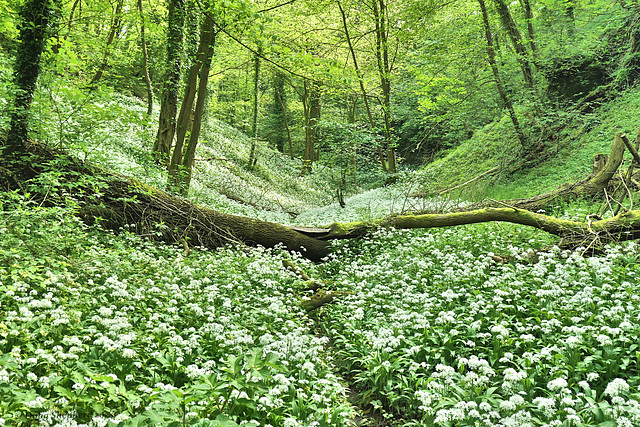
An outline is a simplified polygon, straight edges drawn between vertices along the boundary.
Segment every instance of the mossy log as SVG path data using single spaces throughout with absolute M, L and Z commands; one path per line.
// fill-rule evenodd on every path
M 329 243 L 309 237 L 280 224 L 224 213 L 195 204 L 189 201 L 148 186 L 130 178 L 111 179 L 108 188 L 103 191 L 108 201 L 105 206 L 87 203 L 79 211 L 81 216 L 88 222 L 101 221 L 109 228 L 118 229 L 130 223 L 136 233 L 171 243 L 186 240 L 192 246 L 200 246 L 212 248 L 233 244 L 259 245 L 270 248 L 280 245 L 289 250 L 300 252 L 304 256 L 314 261 L 319 261 L 329 253 Z M 103 215 L 104 207 L 111 213 L 107 218 Z
M 543 214 L 510 207 L 502 208 L 486 208 L 464 212 L 457 212 L 446 214 L 428 214 L 391 216 L 373 223 L 369 222 L 336 223 L 327 228 L 327 234 L 321 238 L 328 240 L 332 239 L 351 238 L 364 235 L 373 229 L 381 227 L 391 227 L 399 229 L 437 228 L 498 221 L 519 224 L 537 228 L 562 238 L 566 242 L 573 242 L 576 246 L 585 242 L 590 243 L 596 239 L 602 243 L 636 239 L 640 237 L 640 210 L 627 211 L 609 219 L 595 219 L 588 216 L 586 221 L 574 221 L 562 219 Z
M 616 173 L 622 162 L 626 146 L 625 141 L 626 135 L 623 133 L 618 133 L 615 137 L 611 147 L 611 151 L 605 164 L 601 167 L 597 173 L 590 176 L 585 179 L 569 184 L 565 184 L 554 190 L 529 198 L 508 200 L 500 202 L 496 201 L 486 201 L 476 205 L 471 208 L 505 206 L 506 205 L 521 209 L 533 211 L 545 210 L 556 206 L 565 203 L 582 198 L 592 198 L 598 196 L 607 186 Z M 469 210 L 468 206 L 465 210 Z
M 27 161 L 6 161 L 7 168 L 0 169 L 0 183 L 5 191 L 19 189 L 23 182 L 35 179 L 41 174 L 54 169 L 61 179 L 60 194 L 55 194 L 57 189 L 52 189 L 37 202 L 44 205 L 58 203 L 67 197 L 64 192 L 72 188 L 78 215 L 89 224 L 97 223 L 106 228 L 116 230 L 124 229 L 151 239 L 174 244 L 215 248 L 230 244 L 258 245 L 270 248 L 280 245 L 289 250 L 299 252 L 310 260 L 319 261 L 329 253 L 329 243 L 306 235 L 280 224 L 221 212 L 198 205 L 129 177 L 107 171 L 97 166 L 82 161 L 60 150 L 56 150 L 38 143 L 31 143 L 26 154 Z
M 338 298 L 348 295 L 352 294 L 352 292 L 342 291 L 327 291 L 320 289 L 313 295 L 308 299 L 303 300 L 300 304 L 300 307 L 306 310 L 308 313 L 323 306 L 331 303 Z

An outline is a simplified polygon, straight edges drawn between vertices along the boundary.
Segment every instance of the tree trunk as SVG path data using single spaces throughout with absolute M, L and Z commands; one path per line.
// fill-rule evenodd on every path
M 391 84 L 390 78 L 391 70 L 388 52 L 388 38 L 386 18 L 387 8 L 384 0 L 373 0 L 373 7 L 375 23 L 376 47 L 376 51 L 378 70 L 381 83 L 382 95 L 382 105 L 385 128 L 384 138 L 385 136 L 385 147 L 387 156 L 386 161 L 386 166 L 382 168 L 390 173 L 396 173 L 395 148 L 395 141 L 393 141 L 391 118 L 391 104 L 390 100 Z
M 251 134 L 252 140 L 249 158 L 249 167 L 252 168 L 256 165 L 257 161 L 256 149 L 258 136 L 258 117 L 259 89 L 260 67 L 260 58 L 262 54 L 262 48 L 260 45 L 257 52 L 254 56 L 254 70 L 253 93 L 252 119 Z
M 478 0 L 482 12 L 482 16 L 485 29 L 485 35 L 487 43 L 487 49 L 488 61 L 491 67 L 496 83 L 498 91 L 509 113 L 517 135 L 523 149 L 526 149 L 528 145 L 528 141 L 521 128 L 511 100 L 507 94 L 501 79 L 496 59 L 495 51 L 493 45 L 493 38 L 491 33 L 491 29 L 489 21 L 488 14 L 484 0 Z
M 198 86 L 198 77 L 203 64 L 206 62 L 207 58 L 213 38 L 213 20 L 208 13 L 202 27 L 199 45 L 196 54 L 196 59 L 190 69 L 183 100 L 180 111 L 177 123 L 177 131 L 176 142 L 168 169 L 169 175 L 168 187 L 175 187 L 181 182 L 178 169 L 183 161 L 183 150 L 185 138 L 191 122 L 191 114 Z
M 38 179 L 38 174 L 45 172 L 41 166 L 58 160 L 62 166 L 60 178 L 73 180 L 77 198 L 77 214 L 88 224 L 96 223 L 106 228 L 117 231 L 132 224 L 131 231 L 153 240 L 174 244 L 217 248 L 227 245 L 258 245 L 270 248 L 281 245 L 290 250 L 299 252 L 308 259 L 319 261 L 329 253 L 330 246 L 328 242 L 313 238 L 282 225 L 241 216 L 227 214 L 196 205 L 185 199 L 177 197 L 128 177 L 113 173 L 75 158 L 60 150 L 52 149 L 42 144 L 34 143 L 27 148 L 35 161 L 27 165 L 7 164 L 7 168 L 0 168 L 0 185 L 3 189 L 12 190 L 20 188 L 20 183 L 30 179 Z M 100 188 L 100 198 L 95 197 L 95 189 L 90 185 L 79 187 L 77 180 L 78 174 L 95 177 L 106 185 Z
M 372 132 L 375 128 L 375 124 L 365 88 L 363 74 L 358 65 L 357 59 L 348 28 L 346 15 L 341 5 L 340 1 L 338 1 L 339 11 L 340 9 L 346 39 L 348 43 L 349 48 L 354 65 L 354 67 L 358 80 L 369 123 Z M 382 169 L 385 174 L 388 170 L 382 147 L 377 147 L 377 151 Z
M 137 3 L 141 21 L 141 44 L 143 56 L 143 73 L 146 87 L 147 91 L 147 117 L 151 116 L 153 109 L 153 90 L 149 73 L 148 64 L 148 55 L 145 34 L 145 17 L 143 11 L 142 0 L 138 0 Z
M 321 110 L 320 99 L 320 82 L 305 80 L 305 90 L 304 97 L 306 106 L 305 109 L 305 148 L 303 158 L 303 167 L 301 173 L 302 176 L 312 171 L 312 167 L 315 156 L 315 145 L 317 137 L 317 125 L 320 119 Z
M 575 35 L 575 4 L 571 0 L 566 3 L 565 15 L 567 20 L 567 35 L 569 39 L 573 38 Z
M 165 82 L 161 98 L 161 107 L 159 115 L 159 120 L 158 129 L 153 149 L 154 156 L 157 162 L 168 161 L 175 133 L 178 96 L 182 64 L 181 57 L 183 46 L 184 8 L 184 0 L 168 0 L 168 20 L 166 73 Z
M 19 39 L 20 43 L 17 49 L 13 75 L 15 90 L 14 108 L 11 114 L 10 127 L 2 152 L 5 156 L 25 149 L 28 133 L 30 110 L 40 70 L 40 62 L 52 21 L 55 22 L 54 11 L 54 6 L 59 6 L 59 2 L 55 3 L 50 0 L 28 0 L 20 10 L 20 26 Z
M 568 244 L 578 246 L 586 244 L 592 245 L 595 240 L 600 245 L 608 242 L 623 241 L 640 238 L 640 210 L 628 211 L 612 218 L 592 220 L 588 217 L 586 221 L 574 221 L 561 219 L 539 213 L 511 207 L 487 208 L 470 211 L 442 214 L 402 215 L 394 216 L 372 222 L 333 223 L 322 236 L 318 230 L 314 231 L 317 238 L 322 240 L 356 238 L 364 235 L 374 229 L 381 227 L 391 227 L 396 229 L 437 228 L 498 221 L 530 226 L 560 237 Z
M 595 175 L 571 184 L 566 184 L 555 190 L 536 196 L 532 198 L 511 200 L 500 202 L 483 203 L 484 206 L 512 206 L 519 209 L 524 209 L 532 211 L 546 210 L 558 205 L 564 203 L 581 198 L 592 198 L 598 195 L 606 188 L 610 181 L 614 176 L 622 162 L 625 149 L 624 139 L 626 136 L 622 133 L 618 133 L 614 139 L 609 157 L 604 167 Z
M 122 12 L 124 0 L 118 0 L 108 35 L 105 47 L 105 51 L 103 56 L 103 60 L 101 64 L 88 85 L 93 86 L 101 79 L 108 64 L 108 60 L 115 41 L 115 35 L 119 32 L 121 24 Z
M 184 173 L 184 177 L 180 185 L 181 193 L 186 194 L 189 188 L 191 179 L 197 143 L 198 143 L 205 103 L 207 98 L 208 77 L 209 73 L 214 49 L 215 39 L 214 34 L 212 41 L 201 69 L 198 90 L 198 95 L 194 112 L 189 141 L 185 151 L 182 165 Z
M 77 188 L 76 177 L 80 174 L 94 176 L 107 186 L 100 189 L 101 197 L 95 198 L 95 190 L 91 185 L 76 190 L 78 213 L 88 223 L 97 222 L 108 228 L 119 230 L 126 224 L 134 224 L 136 233 L 173 244 L 186 242 L 195 246 L 215 247 L 240 243 L 270 247 L 282 244 L 290 250 L 300 251 L 303 256 L 315 261 L 321 261 L 330 251 L 329 240 L 358 238 L 377 228 L 384 227 L 404 229 L 446 227 L 493 221 L 509 222 L 537 228 L 560 237 L 562 245 L 573 248 L 580 246 L 597 249 L 606 243 L 640 238 L 640 210 L 630 210 L 608 219 L 601 219 L 589 214 L 583 222 L 560 219 L 514 206 L 488 207 L 469 211 L 444 214 L 412 214 L 394 215 L 378 220 L 349 223 L 335 223 L 327 228 L 289 227 L 264 221 L 222 213 L 195 205 L 187 200 L 175 197 L 133 179 L 111 173 L 66 156 L 60 176 L 73 179 Z M 29 149 L 35 159 L 28 165 L 7 164 L 9 168 L 0 168 L 0 183 L 8 187 L 10 182 L 15 182 L 11 190 L 20 187 L 19 182 L 35 178 L 42 171 L 39 165 L 52 163 L 60 154 L 38 144 L 32 144 Z M 620 164 L 625 145 L 623 134 L 618 134 L 613 145 L 610 158 L 605 167 L 599 174 L 573 187 L 573 195 L 591 194 L 608 183 Z M 636 151 L 634 157 L 640 158 Z
M 535 33 L 533 25 L 533 21 L 534 19 L 530 0 L 523 0 L 523 7 L 527 24 L 527 29 L 529 40 L 529 44 L 533 58 L 534 64 L 537 64 L 538 59 L 537 55 L 538 49 L 535 40 Z
M 69 35 L 70 35 L 72 27 L 72 24 L 74 20 L 74 15 L 77 8 L 81 9 L 81 0 L 74 0 L 69 16 L 67 26 L 67 34 L 65 34 L 64 39 L 66 40 Z
M 285 100 L 283 96 L 284 86 L 284 82 L 280 76 L 276 74 L 274 81 L 276 104 L 279 108 L 279 110 L 286 132 L 287 137 L 289 154 L 291 159 L 294 160 L 293 145 L 292 140 L 291 133 L 288 122 Z M 284 152 L 284 142 L 282 142 L 282 146 L 277 148 L 282 152 Z M 278 111 L 278 108 L 275 109 Z
M 498 12 L 504 27 L 508 34 L 511 40 L 515 50 L 518 56 L 518 60 L 522 69 L 523 76 L 526 86 L 533 89 L 534 82 L 530 59 L 523 40 L 516 24 L 511 14 L 507 5 L 504 0 L 494 0 L 496 4 Z

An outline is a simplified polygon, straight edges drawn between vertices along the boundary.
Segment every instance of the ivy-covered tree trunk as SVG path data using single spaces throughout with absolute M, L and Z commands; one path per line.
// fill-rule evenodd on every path
M 166 64 L 166 74 L 164 86 L 161 98 L 161 107 L 159 115 L 159 120 L 158 129 L 153 149 L 154 155 L 157 161 L 167 161 L 171 152 L 176 125 L 176 119 L 178 99 L 178 92 L 180 81 L 182 65 L 181 56 L 183 48 L 184 10 L 184 0 L 168 0 L 168 7 L 167 57 Z
M 10 128 L 3 151 L 5 155 L 23 150 L 26 145 L 28 131 L 30 110 L 41 66 L 41 57 L 45 47 L 46 40 L 55 22 L 55 12 L 59 5 L 58 0 L 27 0 L 20 11 L 20 28 L 19 39 L 20 43 L 18 47 L 14 67 L 14 73 L 15 97 L 13 111 L 11 115 Z
M 199 45 L 196 54 L 196 59 L 190 69 L 183 99 L 176 127 L 176 142 L 168 169 L 169 175 L 168 187 L 179 187 L 181 180 L 180 176 L 179 166 L 183 164 L 183 153 L 185 137 L 190 127 L 192 110 L 196 94 L 198 89 L 199 75 L 202 67 L 206 62 L 211 50 L 211 46 L 213 39 L 213 19 L 208 13 L 202 27 Z
M 565 14 L 567 23 L 567 35 L 569 39 L 574 38 L 576 29 L 575 18 L 575 6 L 574 2 L 570 0 L 570 1 L 566 2 L 565 10 Z

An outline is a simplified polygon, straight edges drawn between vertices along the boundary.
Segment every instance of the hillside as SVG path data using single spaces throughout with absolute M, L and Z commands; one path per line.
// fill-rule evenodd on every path
M 570 183 L 585 177 L 592 171 L 593 155 L 599 153 L 609 153 L 615 132 L 625 131 L 633 140 L 639 125 L 635 112 L 640 108 L 640 91 L 636 87 L 621 94 L 592 113 L 586 114 L 559 111 L 548 117 L 545 129 L 538 123 L 529 123 L 529 132 L 532 138 L 539 138 L 544 134 L 545 149 L 527 162 L 522 161 L 523 156 L 511 123 L 506 115 L 499 121 L 487 125 L 458 147 L 442 154 L 439 159 L 422 167 L 420 174 L 427 184 L 426 191 L 437 191 L 453 187 L 479 175 L 497 166 L 501 167 L 500 171 L 462 190 L 461 197 L 476 199 L 487 197 L 498 199 L 529 197 L 555 188 L 564 183 Z

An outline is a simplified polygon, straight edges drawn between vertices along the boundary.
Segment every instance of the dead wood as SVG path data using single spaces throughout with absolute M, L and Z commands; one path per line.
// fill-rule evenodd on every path
M 463 183 L 447 189 L 438 192 L 437 195 L 443 195 L 450 192 L 463 187 L 474 182 L 475 182 L 488 175 L 491 175 L 501 170 L 501 166 L 498 166 L 484 172 L 469 180 Z
M 338 298 L 347 295 L 352 294 L 352 292 L 340 291 L 327 291 L 320 289 L 310 298 L 302 301 L 299 305 L 308 313 L 330 303 L 334 301 Z
M 283 225 L 241 216 L 228 214 L 204 207 L 145 184 L 138 180 L 111 172 L 40 144 L 30 145 L 28 154 L 34 158 L 27 162 L 12 162 L 13 170 L 9 171 L 15 182 L 23 182 L 35 178 L 53 164 L 60 169 L 61 175 L 70 181 L 59 189 L 62 193 L 66 184 L 72 184 L 78 216 L 91 225 L 95 223 L 112 230 L 125 229 L 150 239 L 183 246 L 185 241 L 189 247 L 215 248 L 231 244 L 259 245 L 270 248 L 278 246 L 297 252 L 314 261 L 319 261 L 329 253 L 329 243 L 308 236 Z M 63 201 L 67 195 L 59 194 L 56 202 L 55 188 L 40 203 L 54 203 Z M 91 184 L 84 185 L 78 181 L 78 176 L 91 177 Z M 8 185 L 6 189 L 16 189 Z

